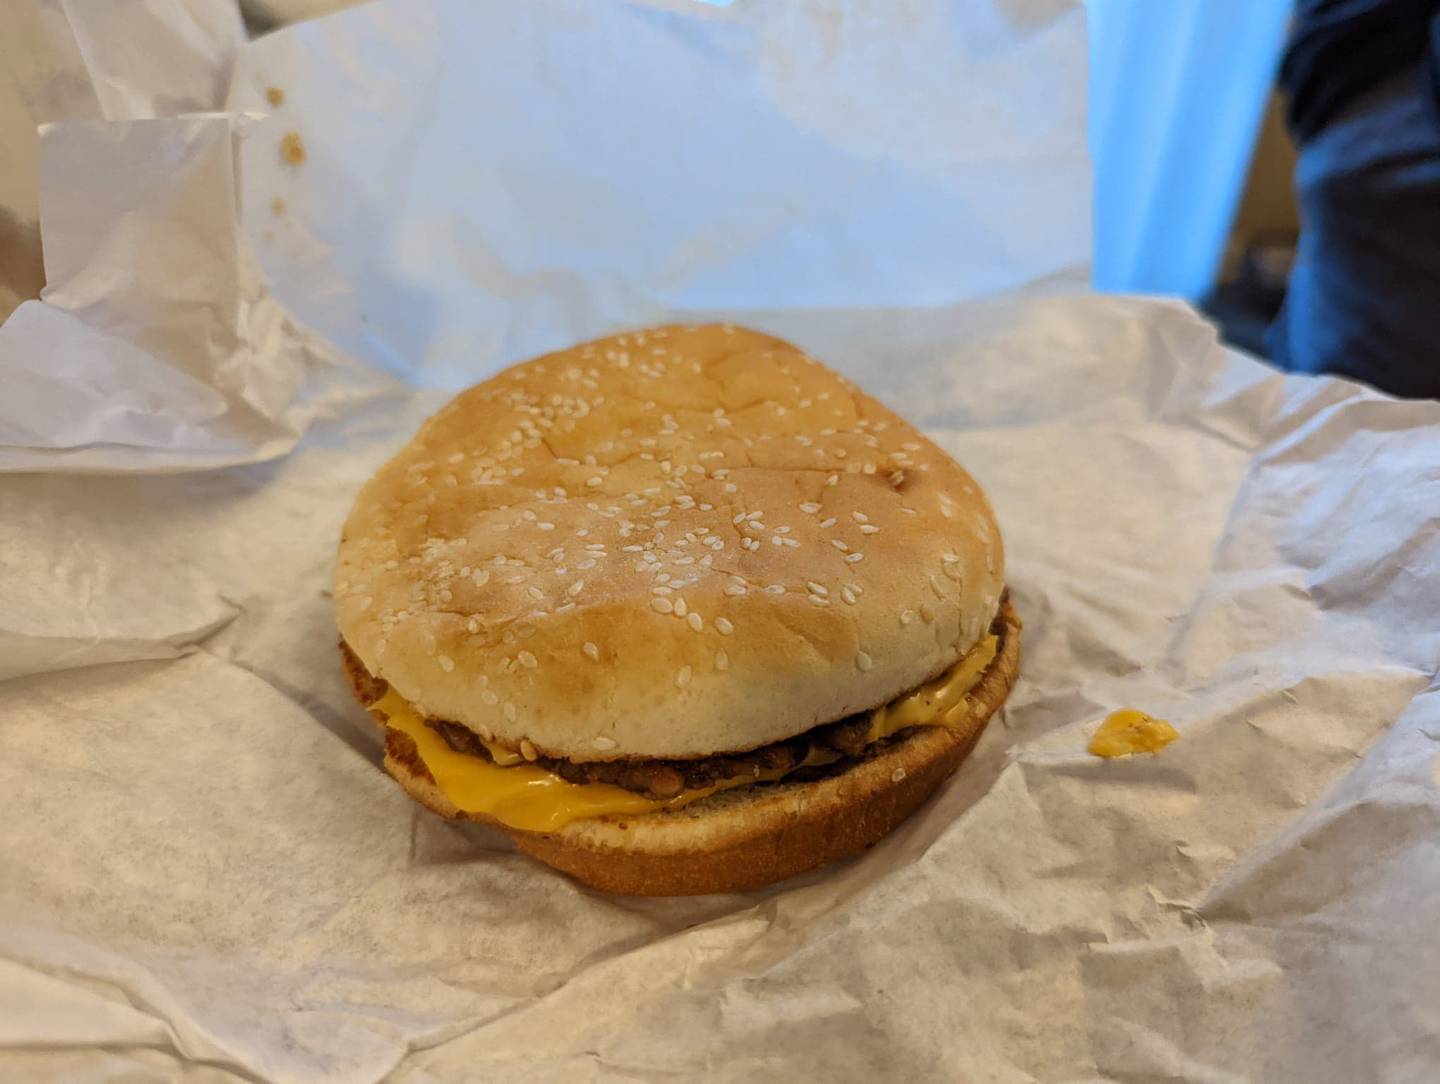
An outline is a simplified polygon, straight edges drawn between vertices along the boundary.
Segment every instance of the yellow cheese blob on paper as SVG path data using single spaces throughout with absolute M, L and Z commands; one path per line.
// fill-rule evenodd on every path
M 1142 753 L 1157 753 L 1180 736 L 1171 724 L 1134 709 L 1121 709 L 1110 714 L 1088 744 L 1088 752 L 1097 756 L 1110 758 Z

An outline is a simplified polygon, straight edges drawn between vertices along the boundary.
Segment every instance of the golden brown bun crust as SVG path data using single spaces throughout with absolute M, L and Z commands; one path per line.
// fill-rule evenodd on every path
M 428 716 L 452 720 L 515 747 L 526 738 L 544 754 L 579 761 L 630 757 L 687 758 L 753 749 L 887 701 L 949 666 L 972 646 L 996 613 L 1003 577 L 1003 552 L 991 508 L 970 476 L 935 444 L 855 386 L 786 342 L 730 326 L 657 328 L 585 344 L 519 365 L 459 395 L 362 489 L 343 532 L 335 588 L 339 631 L 366 668 Z
M 619 894 L 661 896 L 741 891 L 773 883 L 869 848 L 905 820 L 948 778 L 973 748 L 991 715 L 1003 704 L 1019 672 L 1020 622 L 1007 597 L 1000 610 L 1001 650 L 971 694 L 972 711 L 962 727 L 919 727 L 875 756 L 838 775 L 814 782 L 727 791 L 675 812 L 575 822 L 551 836 L 507 830 L 521 850 L 595 888 Z M 414 799 L 448 819 L 486 820 L 461 814 L 436 786 L 405 734 L 388 730 L 385 767 Z

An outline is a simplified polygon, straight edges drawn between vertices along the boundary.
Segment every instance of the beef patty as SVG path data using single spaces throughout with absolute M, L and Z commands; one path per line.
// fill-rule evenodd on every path
M 751 751 L 692 759 L 623 759 L 582 763 L 538 754 L 532 762 L 573 783 L 604 783 L 659 799 L 672 798 L 685 789 L 700 789 L 722 780 L 745 777 L 758 778 L 771 772 L 790 772 L 807 759 L 828 766 L 866 756 L 870 723 L 869 711 L 815 727 L 799 735 Z M 342 638 L 339 644 L 346 672 L 359 699 L 369 708 L 389 691 L 387 682 L 370 674 Z M 439 733 L 453 750 L 488 761 L 494 760 L 487 745 L 465 725 L 450 721 L 427 718 L 424 722 Z M 1006 626 L 998 618 L 990 630 L 1003 638 Z M 887 741 L 904 735 L 904 730 Z

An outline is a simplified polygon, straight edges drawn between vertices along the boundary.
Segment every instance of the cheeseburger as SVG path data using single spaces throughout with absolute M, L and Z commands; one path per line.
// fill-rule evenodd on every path
M 801 350 L 767 335 L 722 325 L 656 328 L 593 342 L 520 364 L 454 398 L 360 492 L 341 536 L 335 589 L 342 656 L 356 695 L 386 729 L 385 768 L 413 798 L 440 816 L 497 825 L 526 853 L 601 890 L 650 896 L 752 889 L 861 851 L 898 826 L 957 769 L 1017 676 L 1020 625 L 1005 595 L 1002 544 L 989 503 L 969 474 L 910 425 Z

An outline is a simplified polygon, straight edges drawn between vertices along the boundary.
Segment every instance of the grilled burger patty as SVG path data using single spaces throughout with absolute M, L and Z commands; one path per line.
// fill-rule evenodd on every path
M 807 759 L 827 765 L 835 762 L 862 757 L 867 750 L 871 713 L 865 712 L 813 728 L 799 735 L 746 752 L 683 760 L 643 759 L 579 762 L 537 755 L 532 762 L 574 784 L 604 783 L 659 799 L 672 798 L 686 789 L 700 789 L 719 781 L 781 771 L 786 773 Z M 360 700 L 369 707 L 388 692 L 388 682 L 369 673 L 342 638 L 339 643 L 346 671 Z M 461 724 L 427 717 L 426 724 L 438 732 L 454 751 L 492 762 L 491 751 L 475 732 Z M 1003 639 L 1006 625 L 998 617 L 990 630 Z

